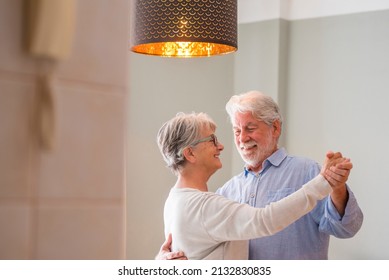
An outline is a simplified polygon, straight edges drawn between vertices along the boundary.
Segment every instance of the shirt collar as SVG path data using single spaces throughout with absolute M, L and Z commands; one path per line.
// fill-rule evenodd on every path
M 271 155 L 264 161 L 263 168 L 261 172 L 261 173 L 268 168 L 269 165 L 274 165 L 272 166 L 278 167 L 287 156 L 287 152 L 286 152 L 285 148 L 280 148 Z M 244 174 L 246 178 L 249 173 L 253 173 L 249 170 L 248 169 L 246 164 L 244 167 Z

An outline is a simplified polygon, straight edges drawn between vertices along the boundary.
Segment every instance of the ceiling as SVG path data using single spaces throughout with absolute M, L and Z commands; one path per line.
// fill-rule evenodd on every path
M 246 23 L 267 20 L 277 18 L 282 18 L 291 20 L 298 19 L 320 17 L 343 14 L 347 14 L 379 10 L 384 10 L 389 9 L 389 1 L 387 0 L 334 0 L 238 0 L 238 19 L 239 23 Z

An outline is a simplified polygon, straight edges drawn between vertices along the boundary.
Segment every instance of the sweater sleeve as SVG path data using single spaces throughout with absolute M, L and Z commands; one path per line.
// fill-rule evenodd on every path
M 237 240 L 246 240 L 275 234 L 280 231 L 306 214 L 316 206 L 317 202 L 327 196 L 331 191 L 331 187 L 322 175 L 318 175 L 297 191 L 279 201 L 270 204 L 263 208 L 255 208 L 245 204 L 241 204 L 229 200 L 221 196 L 214 194 L 210 195 L 205 199 L 201 209 L 201 216 L 204 226 L 210 237 L 219 242 Z

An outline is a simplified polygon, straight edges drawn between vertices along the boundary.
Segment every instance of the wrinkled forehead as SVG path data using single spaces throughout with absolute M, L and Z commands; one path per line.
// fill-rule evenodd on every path
M 233 126 L 244 126 L 250 124 L 256 124 L 262 121 L 260 120 L 254 116 L 251 112 L 236 112 L 233 117 L 232 122 Z

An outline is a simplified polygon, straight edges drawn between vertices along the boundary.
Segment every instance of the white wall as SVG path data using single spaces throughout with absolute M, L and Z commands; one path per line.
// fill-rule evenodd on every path
M 385 157 L 388 153 L 389 132 L 387 128 L 389 117 L 387 110 L 389 99 L 387 92 L 389 87 L 389 10 L 381 11 L 292 22 L 290 28 L 290 48 L 288 70 L 288 85 L 287 106 L 288 114 L 286 124 L 288 128 L 287 145 L 290 152 L 309 156 L 321 160 L 323 153 L 326 149 L 341 150 L 353 160 L 354 166 L 349 182 L 358 199 L 365 215 L 365 220 L 362 229 L 354 238 L 347 240 L 332 239 L 330 254 L 331 258 L 389 259 L 389 219 L 383 218 L 389 209 L 386 199 L 389 195 L 384 175 L 389 168 L 389 164 Z

